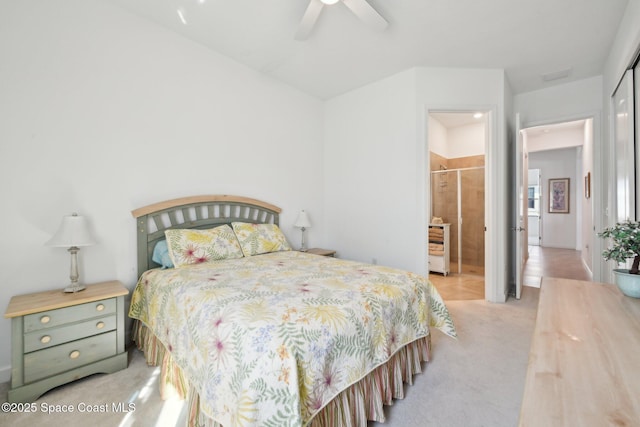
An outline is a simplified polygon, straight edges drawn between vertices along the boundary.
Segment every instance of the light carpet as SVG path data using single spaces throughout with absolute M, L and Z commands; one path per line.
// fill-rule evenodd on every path
M 525 286 L 521 300 L 510 300 L 504 304 L 494 304 L 479 300 L 446 302 L 456 325 L 459 337 L 456 341 L 435 330 L 432 337 L 432 360 L 424 366 L 424 372 L 414 377 L 414 385 L 405 387 L 405 398 L 384 409 L 387 419 L 385 423 L 370 422 L 368 427 L 464 427 L 482 426 L 493 427 L 509 427 L 517 425 L 523 390 L 531 338 L 534 327 L 539 290 Z M 158 368 L 147 367 L 141 352 L 131 349 L 128 369 L 109 375 L 95 375 L 55 389 L 47 393 L 35 402 L 35 412 L 10 413 L 0 412 L 0 426 L 25 427 L 57 425 L 66 427 L 85 426 L 99 427 L 128 426 L 152 427 L 185 425 L 185 402 L 176 399 L 160 400 L 158 388 Z M 8 384 L 0 384 L 0 401 L 6 403 Z M 123 412 L 130 402 L 135 410 Z M 64 408 L 71 408 L 74 412 L 62 412 Z

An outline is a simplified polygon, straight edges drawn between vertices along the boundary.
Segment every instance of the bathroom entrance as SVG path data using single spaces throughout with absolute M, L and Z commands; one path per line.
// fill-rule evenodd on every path
M 486 115 L 482 112 L 430 112 L 429 114 L 430 200 L 429 268 L 431 273 L 430 278 L 438 287 L 453 284 L 457 287 L 467 289 L 479 298 L 484 298 L 485 249 L 485 150 L 487 135 Z M 447 275 L 440 271 L 440 263 L 434 262 L 444 250 L 444 260 L 449 260 Z M 439 228 L 448 229 L 441 245 L 436 234 Z

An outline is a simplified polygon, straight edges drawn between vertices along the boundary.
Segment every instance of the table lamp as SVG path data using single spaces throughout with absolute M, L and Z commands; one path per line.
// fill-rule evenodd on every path
M 71 254 L 70 285 L 65 288 L 63 292 L 77 292 L 87 288 L 79 283 L 79 276 L 77 258 L 80 247 L 93 245 L 95 242 L 91 234 L 85 217 L 79 215 L 75 212 L 72 215 L 64 216 L 61 224 L 55 235 L 51 239 L 45 243 L 46 246 L 59 247 L 68 247 L 68 252 Z
M 305 233 L 306 229 L 311 227 L 311 223 L 307 214 L 303 209 L 299 214 L 294 226 L 301 229 L 302 236 L 301 239 L 301 244 L 300 251 L 305 252 L 307 249 L 305 239 Z

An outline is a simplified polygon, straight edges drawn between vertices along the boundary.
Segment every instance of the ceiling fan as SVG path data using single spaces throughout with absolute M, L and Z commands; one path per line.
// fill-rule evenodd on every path
M 359 18 L 367 25 L 376 30 L 382 31 L 388 26 L 388 22 L 365 0 L 310 0 L 309 5 L 306 10 L 301 22 L 295 35 L 295 39 L 299 40 L 303 40 L 307 38 L 313 29 L 318 18 L 322 10 L 325 5 L 332 5 L 340 1 L 346 6 Z

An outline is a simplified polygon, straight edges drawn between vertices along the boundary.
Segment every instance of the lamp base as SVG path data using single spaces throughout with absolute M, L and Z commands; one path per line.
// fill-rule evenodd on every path
M 81 248 L 75 246 L 71 246 L 68 250 L 71 255 L 70 281 L 70 284 L 64 290 L 65 293 L 75 293 L 83 290 L 87 287 L 79 283 L 79 278 L 77 258 L 77 254 Z
M 64 291 L 66 293 L 73 293 L 81 291 L 87 288 L 86 287 L 86 286 L 78 284 L 73 285 L 73 284 L 65 288 Z
M 307 250 L 305 238 L 305 233 L 306 229 L 305 227 L 301 227 L 301 245 L 299 251 L 302 252 L 306 252 Z

